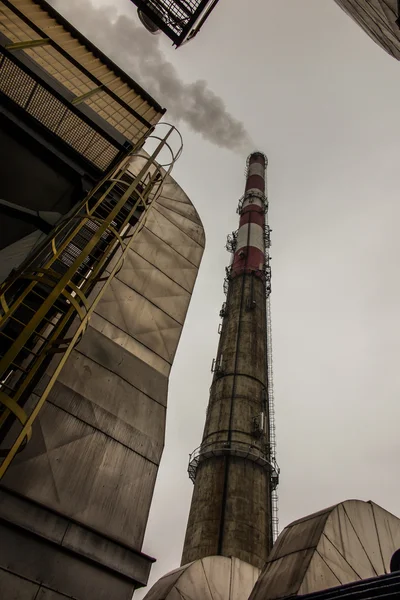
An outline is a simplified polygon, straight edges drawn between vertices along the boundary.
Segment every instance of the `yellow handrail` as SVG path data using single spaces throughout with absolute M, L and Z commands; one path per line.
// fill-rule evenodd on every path
M 154 136 L 159 142 L 151 156 L 139 152 L 137 148 L 92 189 L 74 213 L 57 226 L 45 243 L 11 276 L 0 286 L 0 302 L 2 314 L 0 321 L 0 342 L 6 350 L 0 361 L 0 460 L 0 479 L 17 453 L 23 449 L 32 434 L 32 424 L 37 416 L 68 357 L 86 329 L 91 315 L 114 276 L 120 269 L 125 256 L 145 222 L 149 209 L 160 194 L 163 181 L 181 152 L 182 145 L 175 154 L 167 141 L 176 127 L 170 126 L 164 137 Z M 36 396 L 31 395 L 54 355 L 59 354 L 58 364 L 44 389 Z M 155 160 L 166 146 L 171 153 L 171 161 L 164 169 Z M 129 171 L 132 157 L 140 158 L 143 164 L 136 176 Z M 117 200 L 110 194 L 118 184 L 127 187 Z M 142 209 L 142 215 L 132 231 L 132 220 L 138 209 Z M 108 270 L 111 260 L 115 258 L 112 268 Z

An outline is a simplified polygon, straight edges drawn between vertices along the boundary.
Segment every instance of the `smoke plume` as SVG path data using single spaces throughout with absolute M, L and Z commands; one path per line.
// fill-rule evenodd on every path
M 251 141 L 242 123 L 229 114 L 222 99 L 212 91 L 204 80 L 198 80 L 193 83 L 185 83 L 180 79 L 174 66 L 167 61 L 159 46 L 160 37 L 151 35 L 135 17 L 134 5 L 132 5 L 132 17 L 125 14 L 120 14 L 111 6 L 97 8 L 88 0 L 54 0 L 50 2 L 78 29 L 132 77 L 162 105 L 166 107 L 169 115 L 176 123 L 183 122 L 213 144 L 236 151 L 245 151 L 251 146 Z

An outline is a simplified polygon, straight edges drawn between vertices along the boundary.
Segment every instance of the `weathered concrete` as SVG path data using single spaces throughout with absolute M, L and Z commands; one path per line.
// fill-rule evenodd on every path
M 259 152 L 250 156 L 245 198 L 241 210 L 240 225 L 230 277 L 226 306 L 202 442 L 199 452 L 195 484 L 182 559 L 182 565 L 209 555 L 234 556 L 261 569 L 272 546 L 271 474 L 270 462 L 267 366 L 266 293 L 264 231 L 264 208 L 263 204 L 265 159 Z M 255 422 L 259 421 L 263 414 L 264 429 L 255 428 Z
M 222 373 L 215 372 L 212 385 L 202 447 L 225 444 L 245 450 L 249 449 L 253 455 L 268 456 L 268 436 L 254 437 L 254 420 L 261 412 L 268 413 L 266 398 L 266 350 L 265 293 L 264 282 L 259 278 L 246 274 L 232 280 L 227 300 L 227 314 L 223 322 L 217 360 L 222 356 Z M 182 559 L 184 564 L 205 556 L 216 554 L 235 557 L 261 568 L 265 562 L 271 546 L 270 472 L 265 466 L 257 464 L 249 459 L 227 454 L 201 460 L 197 469 L 196 480 Z M 248 309 L 251 300 L 255 300 L 252 310 Z

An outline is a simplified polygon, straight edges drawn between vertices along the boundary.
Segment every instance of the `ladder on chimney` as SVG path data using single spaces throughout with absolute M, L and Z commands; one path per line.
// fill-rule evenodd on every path
M 271 286 L 271 276 L 269 271 L 269 280 L 266 281 L 266 314 L 267 336 L 267 369 L 268 391 L 269 423 L 269 434 L 270 462 L 274 468 L 271 472 L 271 496 L 272 528 L 273 544 L 279 535 L 278 500 L 277 486 L 279 479 L 279 467 L 276 460 L 276 440 L 275 417 L 274 388 L 273 390 L 273 364 L 272 341 L 272 326 L 270 296 Z M 268 233 L 268 238 L 265 244 L 265 252 L 266 264 L 269 265 L 270 256 L 269 251 L 271 243 L 270 236 L 271 230 L 268 223 L 268 211 L 267 209 L 265 228 Z M 266 205 L 268 208 L 268 201 Z
M 267 301 L 267 358 L 268 380 L 268 395 L 269 417 L 269 436 L 270 458 L 271 464 L 275 466 L 275 472 L 278 477 L 279 475 L 279 468 L 276 459 L 276 442 L 275 419 L 274 393 L 273 386 L 272 342 L 271 321 L 271 314 L 270 299 L 268 296 Z M 273 542 L 275 542 L 279 534 L 278 504 L 277 483 L 277 478 L 271 487 L 272 530 L 273 538 Z

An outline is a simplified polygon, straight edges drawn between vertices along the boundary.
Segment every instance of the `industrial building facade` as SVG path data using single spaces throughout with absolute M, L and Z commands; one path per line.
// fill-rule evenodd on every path
M 164 440 L 169 375 L 204 249 L 204 230 L 195 208 L 166 168 L 158 167 L 156 151 L 147 154 L 142 147 L 165 112 L 160 105 L 42 0 L 0 1 L 0 132 L 2 144 L 9 150 L 1 167 L 1 247 L 0 410 L 0 488 L 0 587 L 3 597 L 41 600 L 130 598 L 135 588 L 146 584 L 153 559 L 143 554 L 141 549 Z M 171 165 L 180 153 L 180 140 L 173 127 L 157 125 L 158 145 L 171 154 Z
M 190 456 L 189 473 L 195 484 L 182 557 L 182 565 L 207 556 L 220 555 L 239 559 L 257 568 L 262 568 L 273 545 L 273 497 L 278 481 L 278 469 L 275 459 L 275 443 L 271 439 L 272 413 L 273 409 L 270 334 L 270 324 L 267 320 L 267 302 L 271 289 L 271 276 L 269 260 L 270 230 L 266 220 L 268 206 L 265 177 L 267 159 L 261 152 L 254 152 L 248 159 L 245 192 L 237 207 L 240 218 L 239 229 L 228 237 L 228 247 L 232 254 L 232 261 L 227 271 L 226 284 L 227 298 L 222 310 L 222 324 L 218 349 L 213 368 L 214 372 L 201 447 Z
M 382 48 L 389 54 L 400 61 L 400 0 L 336 0 L 335 1 L 363 30 Z

